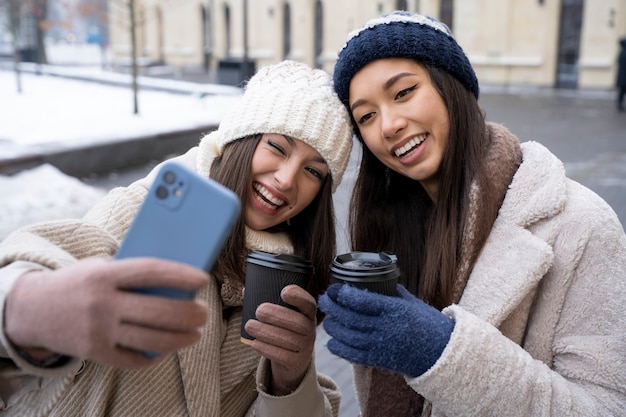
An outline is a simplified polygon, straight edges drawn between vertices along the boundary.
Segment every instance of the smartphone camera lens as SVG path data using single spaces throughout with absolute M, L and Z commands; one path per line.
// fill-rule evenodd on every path
M 176 180 L 176 174 L 172 171 L 166 171 L 164 174 L 163 179 L 165 183 L 169 184 L 173 184 Z
M 161 185 L 157 187 L 156 192 L 156 196 L 161 200 L 163 200 L 167 198 L 169 194 L 167 187 Z

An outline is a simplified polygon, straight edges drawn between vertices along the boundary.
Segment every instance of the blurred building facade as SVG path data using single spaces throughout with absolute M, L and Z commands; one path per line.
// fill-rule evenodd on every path
M 486 84 L 573 88 L 610 88 L 614 85 L 619 39 L 626 36 L 626 0 L 320 0 L 108 0 L 110 41 L 113 60 L 129 60 L 131 49 L 129 6 L 134 6 L 137 52 L 143 63 L 164 63 L 182 67 L 197 66 L 208 71 L 252 62 L 256 68 L 290 58 L 332 72 L 338 51 L 343 44 L 348 33 L 372 17 L 399 9 L 417 12 L 437 17 L 449 25 L 477 71 L 480 82 Z
M 69 46 L 91 44 L 97 44 L 104 49 L 108 44 L 108 25 L 107 0 L 0 0 L 0 58 L 12 57 L 14 49 L 18 51 L 21 60 L 43 64 L 48 63 L 48 50 L 52 47 L 59 46 Z

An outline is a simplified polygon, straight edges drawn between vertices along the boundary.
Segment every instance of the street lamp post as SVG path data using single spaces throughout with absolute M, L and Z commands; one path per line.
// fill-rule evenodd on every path
M 128 4 L 130 17 L 131 50 L 132 83 L 133 97 L 133 114 L 139 114 L 138 101 L 138 83 L 137 79 L 138 75 L 137 60 L 137 50 L 136 27 L 135 4 L 135 0 L 129 0 Z
M 248 0 L 243 0 L 243 60 L 241 68 L 241 78 L 244 82 L 249 75 L 248 72 Z

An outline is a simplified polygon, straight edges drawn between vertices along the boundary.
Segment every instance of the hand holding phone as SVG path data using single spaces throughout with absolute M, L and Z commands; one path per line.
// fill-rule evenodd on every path
M 210 272 L 241 211 L 241 204 L 237 195 L 232 191 L 214 180 L 203 177 L 177 162 L 170 161 L 163 164 L 157 176 L 115 256 L 118 259 L 133 257 L 154 257 L 182 262 Z M 136 292 L 180 298 L 193 298 L 195 293 L 178 289 L 173 282 L 171 287 L 154 287 L 137 289 Z
M 210 272 L 241 211 L 241 204 L 237 195 L 226 187 L 211 179 L 202 177 L 179 163 L 171 161 L 164 163 L 139 210 L 115 256 L 118 259 L 134 257 L 154 257 L 182 262 Z M 179 289 L 174 281 L 171 286 L 139 288 L 132 290 L 139 293 L 185 299 L 192 299 L 196 292 Z M 147 351 L 143 354 L 150 357 L 156 357 L 160 353 Z

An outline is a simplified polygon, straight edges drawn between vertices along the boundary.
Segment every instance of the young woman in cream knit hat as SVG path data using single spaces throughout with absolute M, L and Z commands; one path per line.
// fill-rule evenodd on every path
M 612 208 L 594 193 L 566 177 L 562 162 L 539 142 L 521 142 L 503 126 L 486 121 L 478 103 L 479 83 L 468 58 L 446 25 L 430 17 L 400 11 L 375 18 L 351 34 L 339 53 L 334 72 L 335 90 L 351 113 L 363 151 L 351 205 L 351 243 L 354 250 L 395 252 L 401 273 L 398 297 L 385 296 L 334 283 L 319 299 L 320 309 L 327 313 L 323 326 L 331 337 L 327 345 L 330 351 L 354 363 L 355 384 L 363 417 L 386 416 L 478 417 L 497 416 L 626 416 L 626 234 Z
M 195 268 L 159 259 L 112 259 L 151 183 L 153 174 L 125 188 L 114 189 L 81 220 L 70 220 L 32 226 L 14 232 L 0 245 L 0 279 L 3 320 L 0 355 L 6 358 L 0 376 L 3 387 L 0 407 L 7 415 L 86 416 L 212 416 L 216 417 L 269 416 L 337 416 L 340 394 L 334 382 L 316 373 L 313 354 L 318 314 L 315 298 L 328 287 L 328 267 L 335 253 L 334 215 L 331 194 L 341 180 L 351 151 L 352 137 L 349 115 L 335 94 L 329 74 L 290 60 L 262 69 L 251 78 L 237 107 L 221 121 L 219 128 L 202 139 L 198 147 L 175 159 L 232 189 L 242 200 L 242 213 L 210 275 Z M 308 291 L 296 286 L 287 286 L 280 296 L 298 311 L 270 304 L 245 329 L 257 339 L 250 346 L 240 343 L 241 316 L 246 256 L 250 250 L 295 254 L 310 260 L 316 270 Z M 125 288 L 161 285 L 165 282 L 177 282 L 181 288 L 199 290 L 196 301 L 149 297 L 129 292 Z M 157 358 L 144 357 L 142 350 L 160 352 Z

